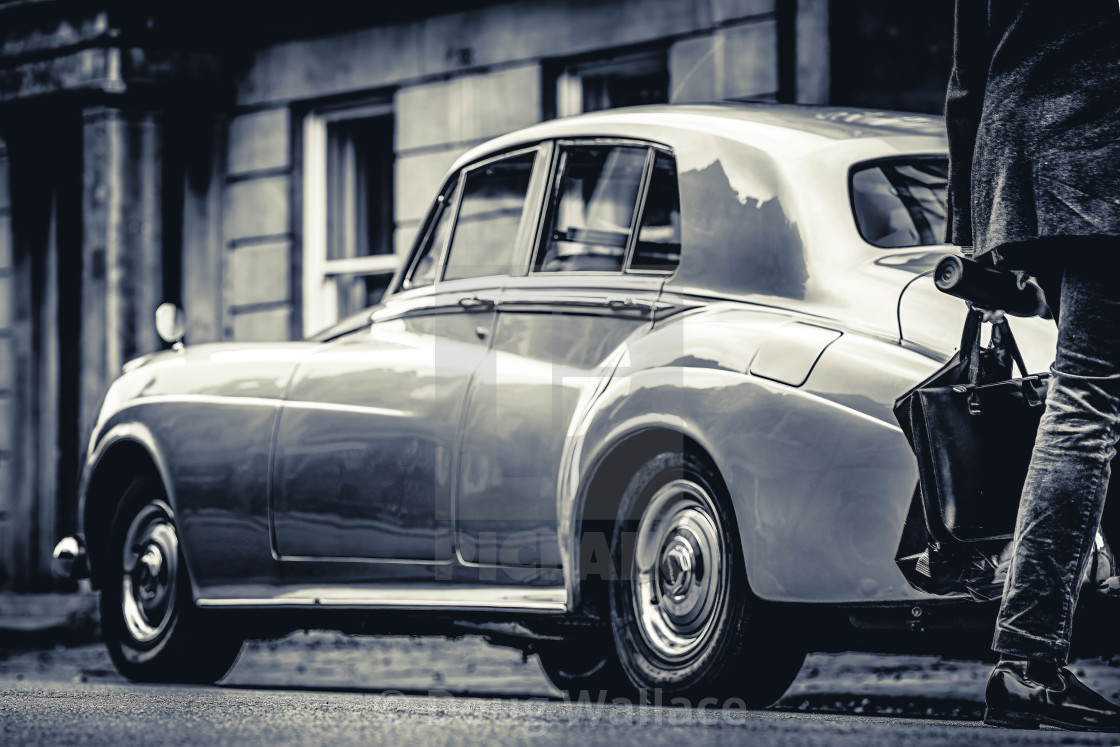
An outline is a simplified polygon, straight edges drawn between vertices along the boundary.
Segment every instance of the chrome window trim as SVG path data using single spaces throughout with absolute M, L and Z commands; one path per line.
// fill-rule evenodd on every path
M 652 179 L 656 158 L 659 153 L 668 157 L 673 161 L 679 206 L 680 202 L 680 183 L 675 154 L 671 149 L 654 145 L 651 149 L 648 177 L 645 183 L 640 206 L 640 214 L 636 220 L 633 243 L 636 247 L 638 233 L 640 233 L 641 222 L 644 218 L 649 185 Z M 633 249 L 632 247 L 622 272 L 627 275 L 637 275 L 656 276 L 671 279 L 680 269 L 680 258 L 676 267 L 667 272 L 656 270 L 648 270 L 634 269 L 631 265 L 633 257 Z M 683 254 L 683 241 L 682 239 L 681 253 Z
M 548 203 L 549 186 L 554 160 L 558 151 L 555 141 L 550 140 L 540 142 L 537 160 L 534 165 L 534 171 L 526 197 L 526 206 L 532 205 L 533 212 L 530 220 L 523 220 L 518 233 L 514 255 L 507 276 L 518 277 L 529 274 L 535 246 L 534 237 L 538 235 Z
M 625 146 L 647 148 L 656 148 L 671 153 L 670 147 L 654 141 L 631 138 L 611 136 L 589 136 L 587 137 L 575 137 L 559 138 L 555 141 L 558 146 L 589 145 L 612 146 Z
M 637 236 L 640 231 L 641 224 L 646 208 L 646 202 L 656 156 L 656 151 L 652 148 L 647 148 L 646 157 L 634 212 L 631 219 L 631 225 L 626 248 L 621 269 L 621 274 L 626 274 L 627 270 L 631 264 L 637 241 Z

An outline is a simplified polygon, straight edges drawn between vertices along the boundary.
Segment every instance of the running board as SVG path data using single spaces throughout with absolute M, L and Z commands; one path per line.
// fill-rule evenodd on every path
M 564 587 L 465 587 L 461 586 L 405 588 L 399 586 L 378 588 L 362 587 L 284 587 L 280 590 L 272 588 L 247 588 L 241 585 L 233 587 L 217 587 L 207 590 L 208 596 L 196 600 L 197 606 L 207 608 L 287 608 L 368 609 L 421 610 L 440 609 L 480 611 L 497 610 L 560 614 L 567 611 L 567 596 Z M 272 592 L 270 596 L 258 596 L 250 592 Z

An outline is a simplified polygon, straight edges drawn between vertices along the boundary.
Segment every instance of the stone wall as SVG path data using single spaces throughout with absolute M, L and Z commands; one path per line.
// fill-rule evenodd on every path
M 405 253 L 448 167 L 467 149 L 500 134 L 535 123 L 556 109 L 556 77 L 566 66 L 648 53 L 667 62 L 669 100 L 685 102 L 734 97 L 784 98 L 823 103 L 827 95 L 828 0 L 515 0 L 464 12 L 314 36 L 295 28 L 283 42 L 259 46 L 262 36 L 217 35 L 213 50 L 166 55 L 143 48 L 143 35 L 119 35 L 107 12 L 45 3 L 3 5 L 7 26 L 0 34 L 0 102 L 19 187 L 9 188 L 9 157 L 0 141 L 0 587 L 45 583 L 49 551 L 59 531 L 71 531 L 78 460 L 103 393 L 126 359 L 160 347 L 150 320 L 160 300 L 181 300 L 187 312 L 187 344 L 219 340 L 282 340 L 305 335 L 308 240 L 308 160 L 307 123 L 338 106 L 367 106 L 393 117 L 392 151 L 392 254 L 378 260 L 388 269 Z M 13 240 L 11 194 L 20 208 Z M 119 39 L 140 47 L 120 48 Z
M 224 337 L 241 340 L 287 339 L 291 334 L 292 314 L 291 270 L 293 261 L 292 164 L 289 109 L 285 106 L 249 110 L 239 114 L 229 122 L 222 233 L 226 251 L 223 276 L 223 292 L 225 300 Z
M 14 562 L 14 554 L 12 530 L 14 490 L 14 441 L 16 425 L 13 398 L 16 365 L 14 342 L 11 329 L 13 310 L 13 244 L 12 240 L 8 160 L 4 145 L 0 140 L 0 588 L 6 584 Z
M 774 0 L 609 0 L 597 4 L 534 0 L 315 38 L 294 40 L 257 50 L 237 83 L 237 105 L 228 127 L 227 163 L 222 186 L 223 337 L 242 340 L 286 338 L 303 334 L 301 318 L 303 115 L 318 105 L 381 96 L 391 101 L 395 125 L 394 246 L 398 255 L 405 253 L 448 167 L 465 150 L 494 136 L 540 121 L 546 111 L 544 74 L 560 60 L 618 50 L 663 49 L 668 56 L 671 100 L 685 102 L 734 97 L 776 98 L 779 90 L 780 21 Z M 792 99 L 822 103 L 827 95 L 827 0 L 799 0 L 795 43 L 797 88 Z

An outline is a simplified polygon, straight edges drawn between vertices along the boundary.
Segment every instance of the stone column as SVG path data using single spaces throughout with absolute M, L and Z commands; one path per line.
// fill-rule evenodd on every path
M 16 505 L 15 495 L 15 462 L 17 439 L 16 404 L 14 398 L 16 378 L 16 360 L 12 326 L 14 313 L 13 240 L 12 242 L 8 158 L 4 142 L 0 139 L 0 588 L 8 585 L 14 572 L 15 558 L 13 523 Z
M 111 381 L 120 374 L 122 365 L 132 358 L 161 347 L 154 325 L 154 311 L 163 298 L 162 247 L 162 130 L 159 114 L 98 107 L 83 112 L 82 297 L 82 365 L 79 425 L 83 447 L 95 421 L 99 403 Z
M 78 124 L 62 109 L 52 109 L 49 121 L 7 127 L 10 182 L 7 232 L 11 240 L 9 279 L 4 295 L 10 314 L 0 326 L 6 328 L 3 366 L 9 368 L 10 410 L 7 419 L 11 439 L 5 466 L 11 467 L 0 509 L 9 525 L 0 540 L 8 545 L 13 587 L 25 589 L 48 587 L 50 552 L 62 528 L 71 529 L 72 475 L 76 471 L 74 399 L 67 383 L 75 370 L 74 353 L 80 321 L 78 275 Z
M 796 57 L 796 103 L 825 104 L 829 102 L 830 54 L 829 20 L 830 6 L 829 0 L 797 0 Z

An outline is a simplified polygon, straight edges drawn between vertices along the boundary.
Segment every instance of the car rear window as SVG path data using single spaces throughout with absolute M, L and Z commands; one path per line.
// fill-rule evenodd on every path
M 946 216 L 947 160 L 943 158 L 915 158 L 911 159 L 896 159 L 858 166 L 851 173 L 851 198 L 856 221 L 861 234 L 866 241 L 878 247 L 893 248 L 943 244 L 944 240 Z

